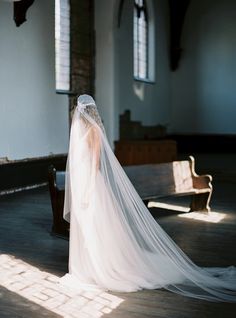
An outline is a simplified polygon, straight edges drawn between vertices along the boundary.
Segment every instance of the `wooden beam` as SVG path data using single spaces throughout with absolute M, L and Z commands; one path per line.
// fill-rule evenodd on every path
M 29 7 L 33 4 L 34 0 L 23 0 L 15 2 L 14 3 L 14 20 L 17 27 L 18 27 L 22 24 L 27 20 L 26 18 L 26 14 Z
M 182 52 L 181 43 L 181 37 L 184 20 L 186 12 L 190 2 L 190 0 L 169 0 L 170 14 L 170 62 L 171 70 L 174 71 L 178 68 Z

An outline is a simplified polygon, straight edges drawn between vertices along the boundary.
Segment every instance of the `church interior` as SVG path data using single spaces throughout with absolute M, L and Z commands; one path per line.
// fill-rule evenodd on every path
M 229 303 L 216 303 L 188 298 L 162 290 L 142 290 L 134 293 L 84 292 L 77 294 L 70 290 L 60 291 L 56 285 L 56 279 L 66 273 L 68 264 L 69 234 L 69 224 L 62 218 L 64 194 L 64 174 L 68 150 L 71 120 L 78 95 L 91 94 L 96 101 L 110 144 L 122 166 L 155 219 L 190 258 L 199 266 L 225 266 L 236 265 L 236 91 L 236 1 L 229 0 L 0 0 L 0 92 L 0 309 L 0 317 L 79 317 L 144 318 L 153 317 L 172 318 L 219 317 L 230 318 L 236 316 L 236 305 Z

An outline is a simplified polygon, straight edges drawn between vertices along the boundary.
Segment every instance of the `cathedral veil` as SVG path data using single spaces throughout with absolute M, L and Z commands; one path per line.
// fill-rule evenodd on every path
M 144 288 L 149 289 L 163 288 L 187 296 L 206 300 L 236 302 L 236 272 L 235 267 L 219 268 L 202 268 L 193 263 L 158 224 L 152 216 L 133 186 L 115 156 L 108 142 L 95 102 L 90 95 L 81 95 L 78 99 L 78 104 L 74 112 L 71 128 L 70 141 L 66 170 L 64 217 L 75 229 L 75 223 L 80 229 L 80 233 L 86 248 L 86 256 L 78 262 L 87 262 L 84 271 L 91 281 L 105 290 L 126 292 L 136 291 Z M 76 268 L 70 255 L 69 264 L 69 270 L 72 275 Z M 76 248 L 70 241 L 70 253 L 84 253 Z M 82 266 L 78 275 L 82 275 L 83 271 Z

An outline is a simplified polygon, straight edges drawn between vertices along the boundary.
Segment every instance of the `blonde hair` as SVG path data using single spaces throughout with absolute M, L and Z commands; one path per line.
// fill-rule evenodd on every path
M 102 120 L 97 109 L 96 105 L 88 105 L 85 109 L 85 113 L 94 120 L 99 127 L 100 127 L 103 132 L 105 132 L 104 125 L 103 126 Z M 85 117 L 86 116 L 83 116 L 85 120 L 86 119 L 88 121 Z

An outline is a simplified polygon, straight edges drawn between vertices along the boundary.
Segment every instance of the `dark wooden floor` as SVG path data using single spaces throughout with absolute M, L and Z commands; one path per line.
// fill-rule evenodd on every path
M 67 272 L 68 250 L 68 241 L 51 236 L 50 232 L 52 219 L 49 195 L 47 188 L 42 188 L 0 197 L 0 246 L 1 254 L 12 255 L 28 264 L 52 275 L 61 276 Z M 150 208 L 151 212 L 167 232 L 196 263 L 203 266 L 221 266 L 236 265 L 236 183 L 219 183 L 214 186 L 212 205 L 213 212 L 224 214 L 224 218 L 217 223 L 212 222 L 214 218 L 209 222 L 179 216 L 179 212 L 157 208 Z M 134 293 L 110 293 L 115 297 L 122 300 L 119 305 L 115 306 L 110 311 L 92 315 L 78 312 L 74 317 L 110 317 L 115 318 L 120 317 L 124 318 L 141 317 L 181 318 L 210 317 L 236 317 L 236 304 L 216 303 L 196 300 L 177 295 L 163 290 L 157 290 L 149 291 L 145 290 Z M 70 317 L 70 315 L 61 314 L 44 307 L 43 303 L 38 304 L 7 288 L 3 284 L 0 288 L 0 317 Z M 186 199 L 181 198 L 176 201 L 171 200 L 169 203 L 186 206 Z

